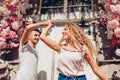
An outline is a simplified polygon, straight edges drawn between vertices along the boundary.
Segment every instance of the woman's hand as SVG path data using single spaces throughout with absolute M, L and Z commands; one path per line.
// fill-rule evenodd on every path
M 53 26 L 53 22 L 54 21 L 50 20 L 48 22 L 48 28 L 52 28 Z

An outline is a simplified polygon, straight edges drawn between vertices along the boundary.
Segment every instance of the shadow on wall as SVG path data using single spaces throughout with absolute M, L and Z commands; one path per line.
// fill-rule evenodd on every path
M 112 80 L 120 80 L 120 77 L 116 74 L 118 74 L 118 71 L 114 71 L 112 75 Z M 120 70 L 119 69 L 119 71 L 120 71 Z
M 38 75 L 38 79 L 36 80 L 47 80 L 47 72 L 43 70 L 39 72 Z

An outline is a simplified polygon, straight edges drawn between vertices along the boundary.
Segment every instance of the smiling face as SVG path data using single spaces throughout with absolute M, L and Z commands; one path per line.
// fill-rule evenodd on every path
M 64 40 L 70 40 L 71 36 L 70 30 L 65 26 L 63 32 L 62 31 L 62 36 Z
M 36 45 L 38 43 L 39 39 L 40 33 L 36 31 L 31 31 L 30 36 L 29 34 L 29 39 L 33 45 Z

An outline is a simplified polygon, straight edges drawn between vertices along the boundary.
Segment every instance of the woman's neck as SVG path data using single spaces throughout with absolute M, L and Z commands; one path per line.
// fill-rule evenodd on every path
M 68 42 L 67 42 L 66 46 L 69 46 L 67 47 L 76 49 L 81 50 L 80 46 L 77 44 L 71 41 L 70 41 Z

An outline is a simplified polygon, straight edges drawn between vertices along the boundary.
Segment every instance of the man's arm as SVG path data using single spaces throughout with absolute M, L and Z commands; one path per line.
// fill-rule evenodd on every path
M 46 22 L 42 22 L 31 24 L 27 26 L 26 26 L 24 30 L 20 41 L 22 46 L 26 44 L 25 43 L 28 41 L 28 37 L 31 31 L 32 30 L 36 28 L 41 28 L 39 27 L 47 26 L 48 25 L 48 21 L 44 21 Z

